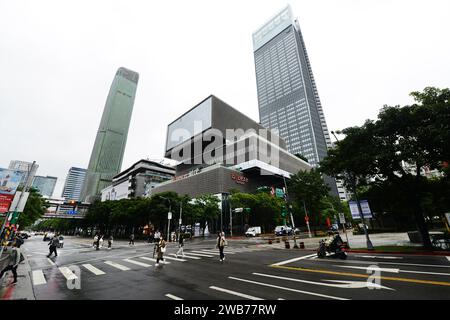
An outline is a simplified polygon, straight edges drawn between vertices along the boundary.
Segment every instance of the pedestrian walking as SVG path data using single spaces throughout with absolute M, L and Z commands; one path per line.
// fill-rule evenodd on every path
M 111 234 L 108 239 L 108 249 L 110 250 L 112 246 L 113 241 L 113 237 Z
M 184 236 L 181 234 L 180 233 L 178 242 L 179 248 L 176 254 L 176 258 L 178 258 L 178 255 L 181 254 L 184 259 Z
M 219 250 L 220 256 L 220 260 L 222 263 L 225 259 L 224 251 L 225 243 L 226 240 L 225 239 L 224 233 L 218 232 L 218 236 L 216 241 L 216 248 L 220 249 Z
M 161 232 L 160 234 L 159 230 L 157 230 L 154 235 L 154 240 L 156 243 L 160 243 L 159 242 L 161 238 Z
M 49 257 L 54 253 L 56 258 L 57 256 L 57 248 L 59 244 L 59 240 L 57 236 L 54 236 L 50 241 L 48 245 L 49 245 L 49 254 L 46 256 Z
M 93 248 L 95 248 L 97 244 L 98 239 L 98 235 L 96 233 L 93 240 Z
M 134 247 L 134 235 L 133 232 L 130 236 L 130 238 L 129 245 L 133 245 Z
M 10 284 L 15 285 L 17 282 L 17 269 L 20 262 L 23 261 L 23 257 L 21 253 L 20 248 L 21 243 L 20 242 L 16 242 L 12 247 L 9 253 L 8 261 L 7 265 L 0 273 L 0 280 L 3 278 L 4 274 L 8 271 L 12 271 L 14 279 L 12 283 Z
M 105 236 L 101 235 L 99 241 L 99 246 L 100 248 L 103 247 L 103 243 L 104 241 L 103 237 Z
M 159 266 L 159 262 L 160 260 L 164 262 L 164 254 L 166 250 L 166 242 L 165 242 L 163 237 L 162 236 L 158 244 L 156 249 L 157 251 L 157 260 L 155 266 Z

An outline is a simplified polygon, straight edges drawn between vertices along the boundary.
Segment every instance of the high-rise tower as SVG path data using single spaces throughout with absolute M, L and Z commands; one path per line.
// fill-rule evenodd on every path
M 286 142 L 288 151 L 294 154 L 302 154 L 312 166 L 316 166 L 327 155 L 327 149 L 331 147 L 331 142 L 309 60 L 298 21 L 294 19 L 289 5 L 273 17 L 253 34 L 253 41 L 257 86 L 260 121 L 263 126 L 273 130 L 278 130 L 280 135 Z M 328 177 L 324 177 L 331 189 L 331 193 L 337 196 L 338 192 L 335 180 Z
M 100 191 L 111 183 L 113 177 L 121 171 L 122 162 L 133 108 L 139 75 L 135 72 L 122 67 L 117 71 L 109 92 L 101 120 L 92 152 L 84 185 L 81 199 L 88 202 L 91 202 L 100 196 Z

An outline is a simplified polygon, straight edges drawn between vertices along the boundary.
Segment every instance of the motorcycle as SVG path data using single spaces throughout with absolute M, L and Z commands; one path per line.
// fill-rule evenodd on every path
M 327 252 L 331 257 L 336 258 L 345 259 L 347 258 L 347 254 L 345 250 L 347 246 L 343 241 L 339 234 L 335 234 L 333 240 L 327 245 L 326 241 L 322 239 L 319 243 L 319 247 L 317 251 L 317 254 L 318 258 L 324 258 L 327 256 Z

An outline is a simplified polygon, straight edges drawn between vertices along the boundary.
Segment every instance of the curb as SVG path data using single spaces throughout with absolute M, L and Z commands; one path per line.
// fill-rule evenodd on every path
M 415 255 L 434 256 L 450 256 L 450 252 L 431 251 L 419 252 L 408 252 L 392 251 L 394 252 L 387 251 L 367 250 L 353 250 L 349 249 L 351 250 L 346 250 L 346 252 L 353 253 L 357 253 L 386 254 L 392 254 L 411 255 Z

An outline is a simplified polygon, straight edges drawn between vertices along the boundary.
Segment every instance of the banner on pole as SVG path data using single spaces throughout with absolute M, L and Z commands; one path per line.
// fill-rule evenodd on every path
M 361 207 L 364 218 L 373 218 L 369 205 L 368 201 L 366 200 L 360 200 L 359 203 Z M 349 201 L 349 205 L 353 220 L 354 219 L 360 219 L 361 217 L 358 208 L 357 202 L 355 201 Z

